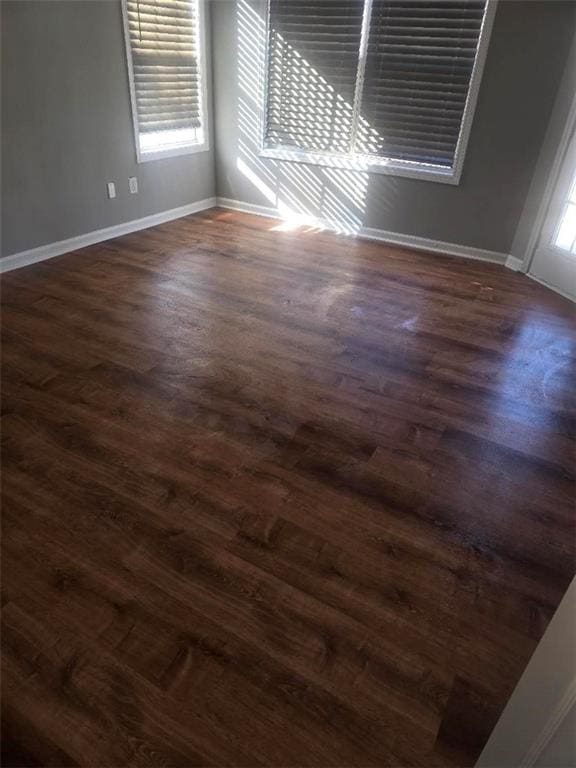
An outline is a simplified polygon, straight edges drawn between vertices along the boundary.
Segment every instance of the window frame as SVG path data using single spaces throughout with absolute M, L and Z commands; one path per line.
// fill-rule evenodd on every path
M 140 147 L 140 136 L 132 55 L 129 26 L 127 0 L 121 0 L 124 37 L 125 57 L 126 57 L 134 139 L 136 158 L 138 164 L 155 160 L 187 155 L 209 151 L 210 147 L 209 134 L 208 89 L 208 82 L 206 40 L 206 0 L 195 0 L 198 5 L 198 34 L 199 54 L 198 59 L 200 78 L 201 110 L 201 126 L 204 138 L 201 142 L 185 144 L 178 146 L 168 146 L 164 149 L 156 149 L 148 151 L 142 151 Z
M 478 98 L 498 0 L 488 0 L 478 41 L 478 45 L 454 157 L 453 167 L 445 170 L 438 166 L 413 161 L 356 154 L 337 154 L 309 152 L 305 150 L 267 147 L 265 143 L 267 114 L 270 25 L 271 0 L 266 0 L 263 90 L 259 148 L 259 156 L 267 158 L 358 171 L 373 174 L 383 174 L 459 185 Z M 365 62 L 367 37 L 364 33 L 360 48 L 356 87 L 362 86 Z M 373 0 L 364 0 L 364 16 L 370 18 Z

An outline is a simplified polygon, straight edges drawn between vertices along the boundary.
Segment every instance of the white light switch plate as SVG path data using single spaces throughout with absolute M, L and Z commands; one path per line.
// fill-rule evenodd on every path
M 131 194 L 135 194 L 138 193 L 138 181 L 137 177 L 129 177 L 128 182 L 129 180 L 129 190 Z
M 115 185 L 113 182 L 108 182 L 107 184 L 107 188 L 108 198 L 113 200 L 116 196 L 116 192 Z

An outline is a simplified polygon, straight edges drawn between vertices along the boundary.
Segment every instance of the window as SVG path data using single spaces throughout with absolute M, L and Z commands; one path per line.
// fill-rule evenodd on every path
M 206 94 L 203 28 L 203 0 L 123 0 L 124 23 L 137 158 L 139 162 L 200 151 L 208 149 L 206 130 Z
M 458 184 L 495 6 L 494 0 L 269 0 L 266 93 L 262 151 L 265 156 L 425 178 Z
M 568 196 L 563 202 L 559 225 L 558 225 L 553 242 L 556 247 L 576 255 L 576 173 L 569 188 Z

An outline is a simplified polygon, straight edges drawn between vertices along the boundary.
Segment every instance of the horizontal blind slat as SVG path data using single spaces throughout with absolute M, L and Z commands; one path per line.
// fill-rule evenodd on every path
M 170 131 L 180 129 L 188 129 L 197 127 L 197 124 L 192 117 L 184 119 L 179 119 L 174 117 L 157 120 L 149 120 L 144 118 L 141 124 L 141 129 L 143 133 L 156 133 L 160 131 Z

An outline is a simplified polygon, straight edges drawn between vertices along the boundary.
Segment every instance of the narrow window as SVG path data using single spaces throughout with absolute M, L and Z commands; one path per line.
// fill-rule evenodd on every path
M 203 28 L 203 0 L 123 0 L 124 22 L 135 138 L 138 162 L 207 150 L 205 59 Z

